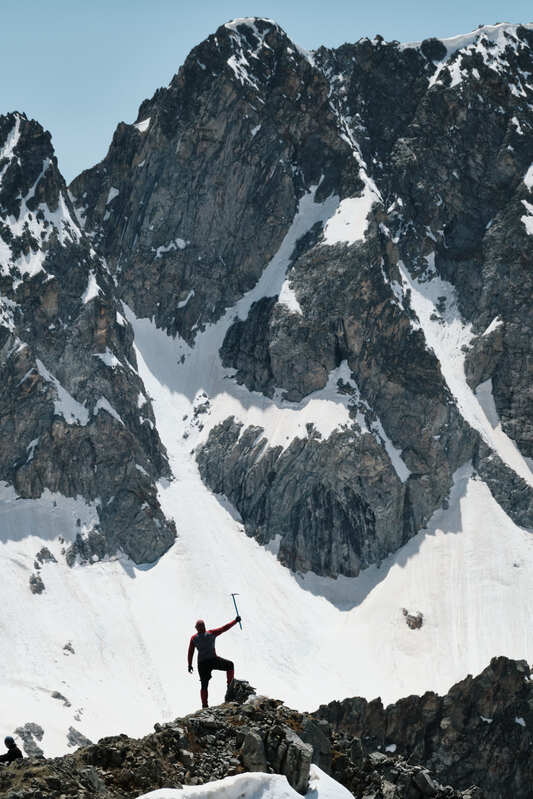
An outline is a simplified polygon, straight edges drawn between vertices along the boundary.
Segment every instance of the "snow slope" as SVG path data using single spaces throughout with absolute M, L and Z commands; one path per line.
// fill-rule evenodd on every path
M 260 692 L 284 699 L 290 706 L 311 710 L 321 703 L 351 695 L 382 696 L 385 702 L 429 689 L 443 692 L 469 672 L 479 672 L 496 653 L 533 660 L 533 628 L 525 598 L 533 592 L 533 537 L 512 523 L 467 465 L 457 474 L 447 510 L 437 511 L 427 527 L 396 554 L 353 579 L 295 575 L 280 565 L 273 554 L 246 536 L 237 515 L 226 500 L 209 492 L 201 481 L 191 450 L 204 439 L 210 426 L 231 413 L 246 422 L 262 423 L 271 442 L 282 442 L 299 433 L 308 419 L 322 426 L 324 435 L 345 418 L 346 407 L 332 385 L 296 406 L 254 394 L 228 380 L 217 354 L 227 323 L 262 293 L 275 290 L 285 281 L 287 258 L 279 258 L 257 287 L 220 321 L 198 336 L 193 349 L 128 312 L 134 327 L 140 375 L 153 402 L 158 429 L 169 454 L 174 479 L 159 486 L 163 510 L 176 521 L 178 540 L 158 563 L 138 567 L 125 558 L 68 568 L 61 555 L 63 543 L 94 524 L 96 509 L 82 502 L 46 494 L 39 500 L 18 500 L 10 487 L 2 488 L 0 547 L 4 590 L 0 629 L 5 646 L 1 661 L 2 715 L 6 731 L 32 720 L 45 728 L 41 745 L 48 755 L 67 751 L 66 733 L 71 725 L 92 739 L 119 732 L 142 736 L 156 721 L 168 720 L 198 708 L 198 678 L 186 672 L 186 650 L 196 617 L 215 627 L 234 615 L 230 592 L 237 592 L 244 624 L 220 638 L 219 653 L 235 660 L 237 675 L 248 679 Z M 46 587 L 41 595 L 30 594 L 28 583 L 36 554 L 44 542 L 59 562 L 43 564 L 39 572 Z M 410 631 L 401 610 L 424 613 L 423 628 Z M 210 693 L 212 703 L 223 701 L 223 675 L 214 676 Z M 207 412 L 194 417 L 194 409 L 208 401 Z M 52 696 L 57 690 L 70 704 Z M 71 641 L 74 654 L 62 647 Z

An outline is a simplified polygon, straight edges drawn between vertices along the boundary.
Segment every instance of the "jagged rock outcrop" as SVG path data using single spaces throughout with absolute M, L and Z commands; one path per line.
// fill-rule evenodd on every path
M 169 723 L 155 725 L 155 732 L 139 740 L 122 735 L 102 739 L 96 744 L 88 745 L 65 757 L 46 760 L 30 759 L 17 762 L 7 769 L 0 770 L 0 789 L 3 799 L 39 799 L 44 795 L 49 799 L 77 799 L 89 795 L 96 795 L 105 799 L 131 799 L 151 790 L 201 784 L 250 771 L 285 775 L 290 785 L 303 795 L 308 789 L 312 761 L 344 784 L 357 795 L 370 795 L 392 799 L 421 799 L 425 796 L 452 799 L 482 799 L 483 794 L 475 788 L 462 792 L 440 785 L 426 768 L 410 764 L 401 757 L 372 750 L 357 738 L 333 731 L 328 723 L 290 709 L 278 701 L 262 697 L 254 697 L 242 706 L 234 702 L 201 711 Z
M 94 250 L 92 239 L 81 230 L 55 157 L 48 133 L 37 123 L 16 112 L 0 118 L 0 372 L 3 388 L 0 403 L 0 479 L 14 486 L 19 496 L 37 498 L 47 489 L 70 497 L 80 496 L 97 507 L 99 523 L 92 530 L 72 529 L 72 538 L 77 540 L 70 556 L 103 557 L 120 549 L 138 562 L 153 561 L 171 545 L 176 533 L 159 508 L 154 481 L 170 471 L 155 427 L 153 413 L 137 371 L 131 328 L 119 311 L 112 278 L 103 259 Z M 35 576 L 32 590 L 41 578 Z
M 140 316 L 154 316 L 158 325 L 193 342 L 195 330 L 216 319 L 254 285 L 284 239 L 305 186 L 321 183 L 318 197 L 326 197 L 341 185 L 345 193 L 354 190 L 360 181 L 348 145 L 338 136 L 337 121 L 329 102 L 327 82 L 275 23 L 260 18 L 248 24 L 226 24 L 193 50 L 167 88 L 160 89 L 140 106 L 136 123 L 118 126 L 105 161 L 77 177 L 69 187 L 89 229 L 96 229 L 111 270 L 117 276 L 119 293 Z
M 364 566 L 379 559 L 405 541 L 417 529 L 413 517 L 407 513 L 399 530 L 395 527 L 403 505 L 402 483 L 373 435 L 358 436 L 351 430 L 335 431 L 325 442 L 313 428 L 306 439 L 295 438 L 287 448 L 270 448 L 261 428 L 243 428 L 232 417 L 214 429 L 197 457 L 202 478 L 215 491 L 229 497 L 246 520 L 246 530 L 263 544 L 279 537 L 278 559 L 294 570 L 334 575 L 339 574 L 354 575 Z
M 398 753 L 410 762 L 426 766 L 439 782 L 450 783 L 460 790 L 474 784 L 478 785 L 489 799 L 525 799 L 530 796 L 533 779 L 533 683 L 531 669 L 525 661 L 513 661 L 499 656 L 477 677 L 470 676 L 453 686 L 446 696 L 441 697 L 430 691 L 422 696 L 410 696 L 384 708 L 379 698 L 370 702 L 360 698 L 347 699 L 320 707 L 315 716 L 327 721 L 337 733 L 347 735 L 347 743 L 355 736 L 363 741 L 364 745 Z

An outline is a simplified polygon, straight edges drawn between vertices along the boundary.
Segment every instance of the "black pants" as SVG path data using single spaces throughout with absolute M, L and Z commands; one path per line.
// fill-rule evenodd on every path
M 203 661 L 198 664 L 198 668 L 202 689 L 207 689 L 209 681 L 211 678 L 213 670 L 231 671 L 235 668 L 233 662 L 217 656 Z

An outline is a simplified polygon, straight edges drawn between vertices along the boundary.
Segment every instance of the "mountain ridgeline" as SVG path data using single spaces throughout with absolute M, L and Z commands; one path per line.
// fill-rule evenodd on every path
M 202 407 L 202 436 L 192 447 L 202 478 L 211 491 L 225 495 L 240 513 L 247 534 L 275 547 L 280 561 L 295 571 L 352 576 L 405 544 L 446 503 L 456 470 L 470 462 L 509 516 L 520 526 L 533 527 L 533 482 L 527 459 L 533 458 L 533 311 L 531 306 L 533 210 L 533 25 L 489 25 L 467 36 L 402 45 L 377 38 L 307 54 L 271 20 L 251 19 L 229 22 L 193 50 L 169 85 L 141 104 L 135 124 L 119 124 L 105 160 L 78 176 L 66 191 L 46 132 L 19 113 L 0 118 L 1 369 L 3 381 L 0 478 L 32 498 L 47 489 L 96 502 L 100 524 L 79 534 L 71 556 L 90 560 L 122 549 L 137 562 L 154 561 L 172 544 L 176 531 L 160 508 L 155 483 L 172 475 L 147 393 L 137 372 L 130 316 L 148 317 L 169 334 L 183 339 L 190 359 L 210 331 L 221 332 L 212 356 L 226 369 L 227 384 L 250 402 L 300 412 L 329 387 L 347 416 L 326 434 L 310 421 L 299 435 L 273 445 L 262 426 L 248 425 L 234 413 L 212 422 L 210 410 L 218 399 L 206 392 Z
M 495 657 L 482 673 L 455 684 L 444 697 L 429 691 L 420 697 L 412 695 L 384 709 L 380 699 L 370 702 L 358 697 L 321 706 L 313 715 L 292 710 L 280 701 L 259 696 L 248 683 L 238 681 L 244 698 L 153 726 L 156 731 L 136 740 L 124 734 L 100 739 L 95 745 L 85 739 L 75 753 L 51 759 L 40 759 L 36 752 L 0 772 L 0 787 L 3 799 L 81 799 L 92 795 L 107 799 L 133 799 L 156 789 L 211 784 L 211 795 L 242 796 L 261 795 L 244 777 L 249 772 L 284 775 L 295 792 L 311 797 L 321 794 L 312 777 L 316 766 L 349 790 L 351 796 L 381 799 L 494 799 L 530 797 L 533 762 L 530 754 L 533 682 L 527 662 Z M 237 794 L 226 780 L 225 791 L 212 781 L 240 776 L 243 781 Z

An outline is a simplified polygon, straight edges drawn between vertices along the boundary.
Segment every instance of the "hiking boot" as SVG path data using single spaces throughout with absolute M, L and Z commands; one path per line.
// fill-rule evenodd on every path
M 234 693 L 235 681 L 233 678 L 229 684 L 228 682 L 227 689 L 225 695 L 225 702 L 233 701 L 234 697 Z

